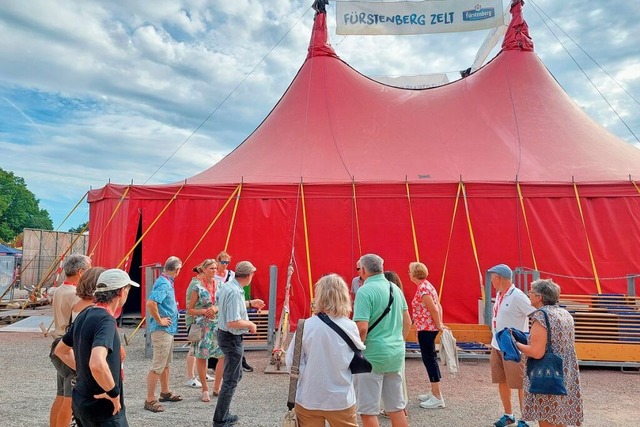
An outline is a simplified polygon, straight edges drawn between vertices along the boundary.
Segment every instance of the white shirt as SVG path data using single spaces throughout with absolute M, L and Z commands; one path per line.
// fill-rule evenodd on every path
M 529 322 L 528 315 L 536 310 L 531 304 L 529 298 L 519 289 L 512 284 L 505 292 L 500 305 L 497 309 L 497 314 L 493 320 L 495 320 L 495 328 L 493 327 L 494 321 L 491 322 L 493 335 L 491 345 L 495 348 L 499 350 L 499 346 L 494 335 L 505 328 L 514 328 L 524 332 L 529 331 Z M 496 302 L 500 299 L 496 296 Z
M 330 327 L 315 315 L 305 321 L 302 342 L 300 365 L 300 374 L 295 401 L 306 409 L 313 410 L 328 410 L 332 411 L 346 409 L 354 405 L 356 401 L 352 375 L 349 366 L 354 354 L 343 339 Z M 358 348 L 365 349 L 365 345 L 361 342 L 356 323 L 345 317 L 329 317 L 344 330 Z M 286 354 L 286 364 L 289 370 L 292 364 L 295 342 L 295 333 Z
M 223 276 L 218 275 L 218 271 L 216 269 L 216 272 L 214 276 L 214 280 L 219 283 L 226 283 L 232 281 L 235 277 L 235 272 L 231 270 L 226 270 Z

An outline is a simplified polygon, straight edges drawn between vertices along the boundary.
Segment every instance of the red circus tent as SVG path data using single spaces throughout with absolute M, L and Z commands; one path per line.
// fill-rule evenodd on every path
M 640 191 L 631 178 L 640 170 L 640 150 L 621 140 L 593 121 L 565 94 L 535 53 L 517 1 L 501 51 L 491 62 L 464 79 L 439 87 L 417 91 L 387 86 L 363 76 L 339 58 L 327 41 L 326 14 L 316 14 L 308 56 L 284 95 L 258 128 L 237 148 L 214 166 L 178 184 L 135 186 L 109 184 L 90 193 L 90 245 L 95 265 L 116 266 L 129 251 L 127 266 L 133 273 L 142 265 L 164 261 L 171 254 L 188 260 L 176 283 L 181 308 L 191 267 L 227 246 L 234 262 L 249 258 L 259 269 L 251 293 L 267 301 L 269 290 L 268 266 L 274 264 L 279 268 L 278 312 L 282 303 L 287 266 L 293 258 L 291 314 L 293 319 L 309 315 L 311 284 L 325 273 L 338 272 L 350 283 L 359 255 L 372 252 L 383 256 L 386 269 L 399 272 L 410 300 L 416 287 L 408 280 L 407 265 L 418 258 L 430 268 L 430 280 L 441 292 L 446 322 L 477 323 L 485 269 L 498 263 L 539 269 L 544 277 L 554 277 L 566 293 L 625 293 L 627 274 L 640 272 L 640 258 L 636 255 L 640 237 Z M 130 251 L 142 236 L 140 246 Z

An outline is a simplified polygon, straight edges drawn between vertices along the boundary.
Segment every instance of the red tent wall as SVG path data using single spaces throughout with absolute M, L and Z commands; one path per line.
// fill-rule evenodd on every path
M 640 241 L 640 197 L 631 184 L 581 186 L 581 200 L 587 226 L 585 235 L 572 185 L 523 185 L 522 189 L 534 252 L 543 277 L 553 277 L 561 284 L 564 293 L 597 293 L 586 238 L 588 234 L 603 292 L 626 292 L 625 274 L 640 272 L 640 261 L 635 255 L 635 242 Z M 233 256 L 232 263 L 249 258 L 259 269 L 251 289 L 256 297 L 268 300 L 268 268 L 272 263 L 279 267 L 278 311 L 282 304 L 285 277 L 294 241 L 295 271 L 292 282 L 292 318 L 309 315 L 310 296 L 302 210 L 298 186 L 266 186 L 244 185 L 228 249 Z M 341 274 L 348 283 L 355 274 L 355 262 L 360 254 L 351 185 L 306 185 L 304 189 L 311 260 L 312 282 L 331 271 Z M 487 268 L 497 263 L 533 268 L 532 256 L 515 184 L 466 184 L 468 205 L 482 276 Z M 405 184 L 356 184 L 356 192 L 362 253 L 376 252 L 385 259 L 385 268 L 397 271 L 403 280 L 407 299 L 412 298 L 415 287 L 408 281 L 407 266 L 415 257 Z M 185 260 L 208 225 L 226 201 L 234 188 L 187 186 L 142 241 L 143 264 L 162 262 L 170 255 L 176 255 Z M 431 282 L 439 288 L 458 184 L 413 184 L 410 189 L 420 259 L 429 266 Z M 442 296 L 446 322 L 477 322 L 478 300 L 481 296 L 481 285 L 471 243 L 464 203 L 460 198 L 455 221 Z M 214 257 L 225 245 L 234 204 L 230 204 L 187 262 L 176 283 L 180 306 L 184 308 L 184 293 L 191 276 L 190 269 L 204 258 Z M 152 198 L 146 191 L 146 200 L 130 203 L 141 206 L 143 232 L 147 230 L 179 187 L 170 187 L 159 193 L 166 198 Z M 94 265 L 113 266 L 123 257 L 125 249 L 108 248 L 101 243 L 94 255 Z M 126 241 L 133 245 L 135 226 L 117 227 L 111 225 L 102 240 L 106 242 L 122 240 L 122 230 L 127 228 Z M 114 206 L 115 199 L 91 200 L 93 218 L 106 218 Z M 137 224 L 138 209 L 128 209 L 128 222 Z

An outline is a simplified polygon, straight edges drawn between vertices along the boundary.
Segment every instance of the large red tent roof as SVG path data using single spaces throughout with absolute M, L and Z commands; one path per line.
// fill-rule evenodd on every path
M 186 181 L 192 184 L 251 183 L 319 183 L 424 181 L 447 182 L 462 180 L 466 182 L 524 182 L 603 182 L 626 180 L 639 169 L 640 150 L 621 140 L 592 120 L 570 99 L 549 73 L 535 53 L 518 3 L 502 51 L 493 61 L 468 77 L 441 87 L 419 90 L 400 89 L 382 84 L 363 76 L 337 57 L 327 42 L 326 15 L 320 12 L 316 17 L 307 59 L 281 100 L 257 129 L 236 149 L 217 164 Z

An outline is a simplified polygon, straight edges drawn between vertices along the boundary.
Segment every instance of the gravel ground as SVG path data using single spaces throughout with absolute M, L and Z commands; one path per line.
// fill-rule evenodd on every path
M 2 369 L 0 377 L 0 427 L 47 426 L 49 409 L 55 394 L 55 372 L 47 356 L 51 339 L 36 333 L 18 333 L 0 332 L 0 358 Z M 461 361 L 460 371 L 454 379 L 446 372 L 442 383 L 447 409 L 424 410 L 419 407 L 415 396 L 428 390 L 425 370 L 419 358 L 408 358 L 406 366 L 406 374 L 410 399 L 408 407 L 410 426 L 436 426 L 451 425 L 490 426 L 501 415 L 496 386 L 490 383 L 489 366 L 486 360 Z M 124 390 L 128 419 L 131 426 L 211 426 L 215 399 L 208 403 L 199 402 L 200 391 L 185 387 L 185 352 L 176 352 L 171 375 L 172 390 L 183 395 L 185 401 L 165 404 L 166 412 L 156 414 L 143 410 L 145 395 L 145 379 L 150 360 L 144 358 L 144 339 L 140 333 L 127 348 L 128 356 L 125 366 L 126 376 Z M 636 425 L 640 417 L 640 377 L 637 373 L 624 373 L 617 369 L 583 368 L 581 374 L 585 413 L 585 426 L 613 426 Z M 278 427 L 285 412 L 288 375 L 263 373 L 268 361 L 268 354 L 264 351 L 249 351 L 246 358 L 255 369 L 254 373 L 245 373 L 234 397 L 231 410 L 241 417 L 241 426 Z M 389 420 L 381 419 L 380 426 L 390 426 Z M 132 331 L 125 328 L 124 332 L 130 335 Z

